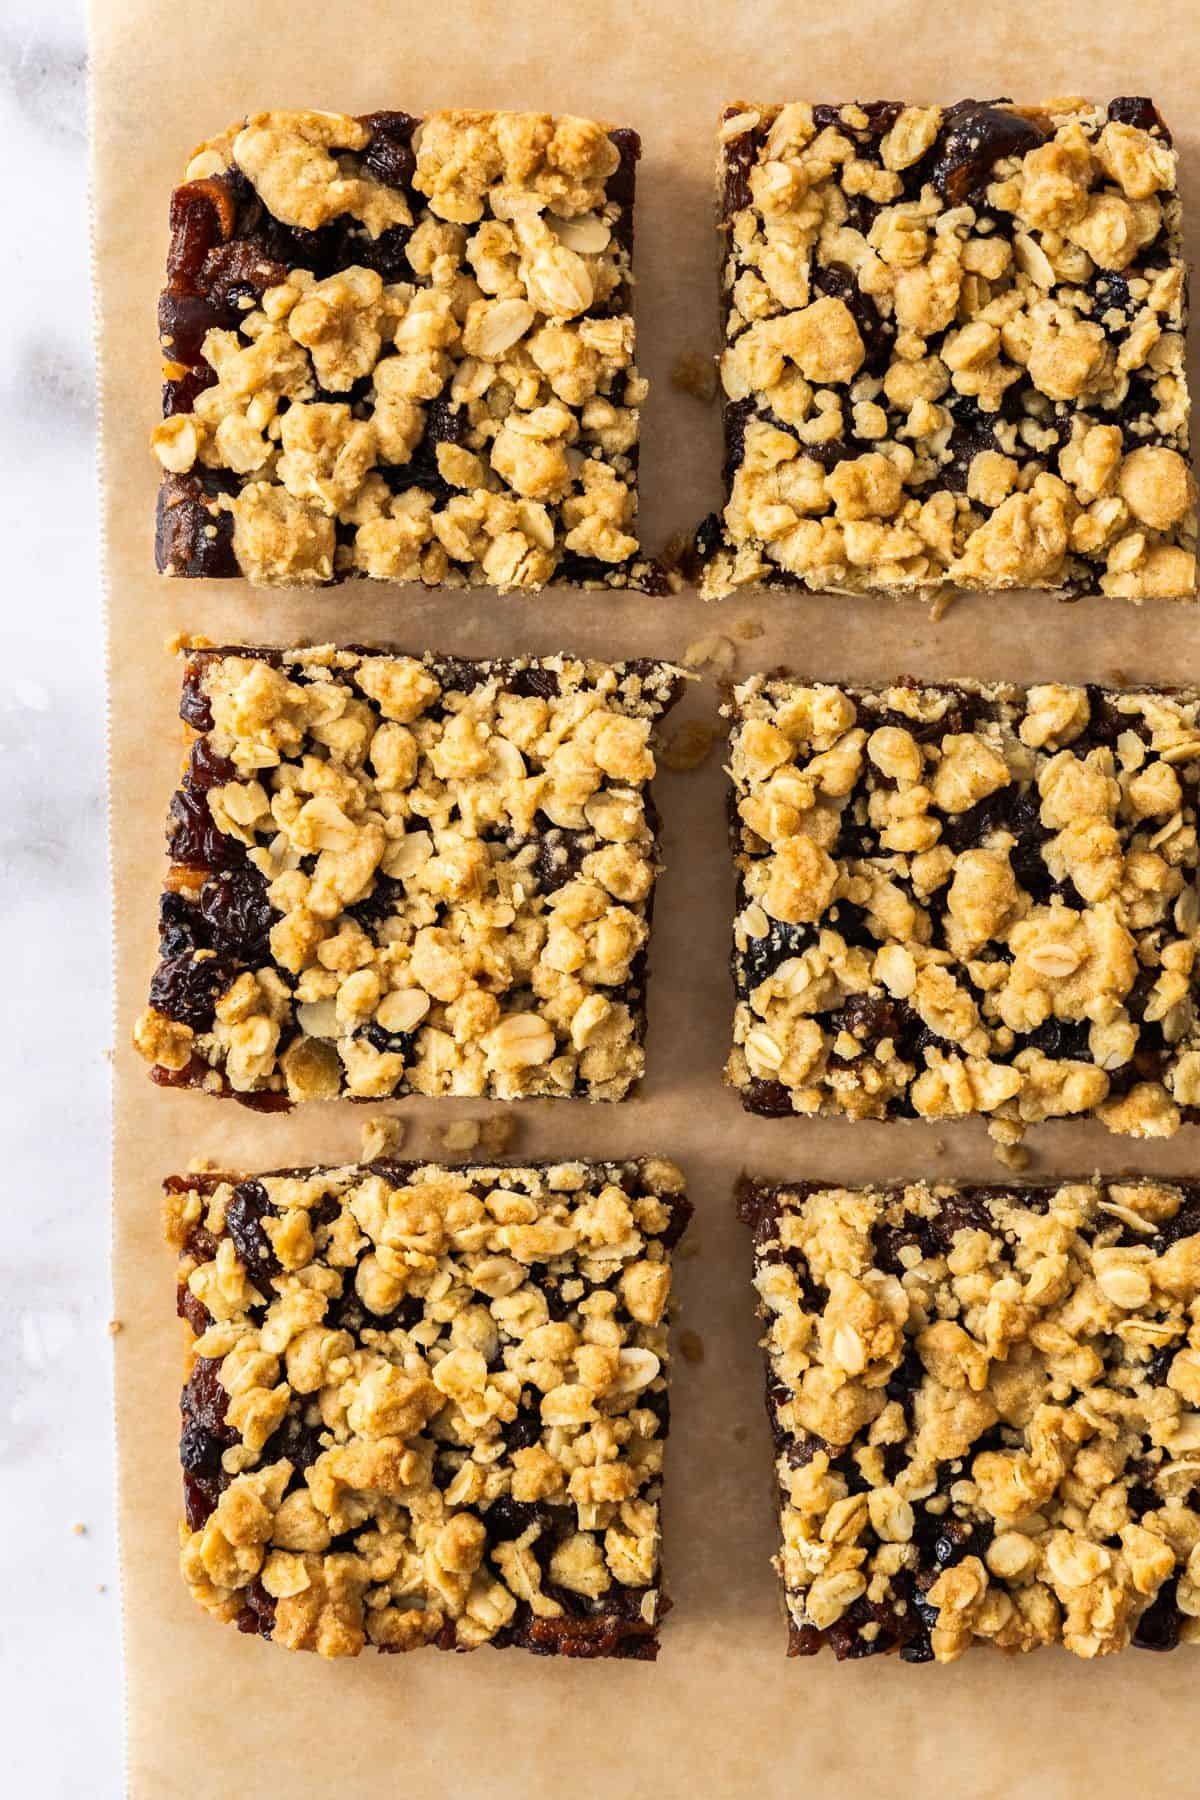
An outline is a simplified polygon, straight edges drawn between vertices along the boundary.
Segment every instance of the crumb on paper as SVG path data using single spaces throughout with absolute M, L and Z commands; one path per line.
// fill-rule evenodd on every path
M 696 640 L 687 646 L 683 658 L 684 666 L 699 671 L 711 671 L 722 679 L 732 674 L 736 663 L 736 647 L 731 639 L 721 634 L 712 633 Z
M 123 1321 L 117 1318 L 111 1318 L 107 1324 L 107 1331 L 109 1335 L 114 1337 L 120 1334 L 124 1327 Z
M 517 1130 L 517 1121 L 512 1113 L 503 1113 L 488 1118 L 481 1122 L 479 1130 L 479 1137 L 483 1148 L 489 1155 L 500 1156 L 509 1150 L 516 1136 Z
M 165 648 L 167 655 L 173 657 L 180 654 L 214 647 L 214 640 L 203 635 L 179 631 L 165 639 Z
M 369 1163 L 394 1155 L 402 1147 L 406 1132 L 406 1126 L 402 1121 L 385 1115 L 369 1118 L 363 1125 L 361 1131 L 361 1157 L 364 1162 Z
M 750 642 L 764 635 L 765 628 L 761 621 L 753 617 L 747 616 L 734 622 L 732 629 L 735 636 L 743 642 Z
M 476 1149 L 480 1141 L 480 1123 L 475 1120 L 461 1120 L 448 1124 L 440 1133 L 440 1142 L 443 1149 L 447 1154 L 466 1154 Z
M 707 758 L 720 734 L 718 727 L 703 721 L 693 720 L 682 723 L 658 749 L 658 762 L 672 772 L 687 772 L 698 768 Z
M 704 1360 L 705 1350 L 703 1339 L 695 1330 L 685 1329 L 680 1332 L 679 1339 L 680 1352 L 686 1362 L 693 1364 L 699 1364 Z
M 696 350 L 685 350 L 676 357 L 670 376 L 672 386 L 705 403 L 711 403 L 716 396 L 718 385 L 716 361 L 712 355 Z
M 75 1522 L 72 1526 L 72 1532 L 74 1536 L 81 1537 L 86 1536 L 88 1528 L 86 1524 L 82 1522 Z
M 930 621 L 936 625 L 946 614 L 959 596 L 954 589 L 943 588 L 934 595 L 930 603 L 929 614 Z
M 214 1159 L 198 1155 L 191 1158 L 187 1165 L 187 1173 L 201 1175 L 217 1172 L 218 1166 Z
M 993 1148 L 993 1155 L 996 1161 L 1009 1170 L 1015 1173 L 1021 1173 L 1029 1168 L 1031 1161 L 1030 1151 L 1024 1145 L 1018 1144 L 994 1143 Z
M 742 1423 L 734 1426 L 732 1433 L 733 1440 L 738 1443 L 744 1442 L 748 1434 L 748 1427 Z

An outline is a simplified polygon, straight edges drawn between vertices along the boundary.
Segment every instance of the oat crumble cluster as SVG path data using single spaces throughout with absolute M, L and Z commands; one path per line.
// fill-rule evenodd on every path
M 160 961 L 134 1035 L 157 1080 L 274 1106 L 346 1095 L 364 1100 L 406 1094 L 620 1100 L 643 1073 L 646 959 L 657 859 L 650 731 L 682 691 L 683 672 L 654 661 L 612 665 L 558 658 L 478 662 L 324 648 L 196 650 L 188 660 L 180 714 L 197 732 L 167 827 L 171 865 L 160 918 Z
M 989 1116 L 993 1134 L 1011 1143 L 1029 1122 L 1093 1113 L 1114 1133 L 1163 1138 L 1200 1119 L 1200 1029 L 1196 1008 L 1200 902 L 1196 821 L 1200 760 L 1200 694 L 1183 690 L 1126 692 L 1048 684 L 1028 688 L 970 683 L 852 690 L 758 675 L 732 692 L 732 836 L 738 885 L 734 934 L 735 1032 L 727 1073 L 749 1110 L 770 1115 L 831 1113 L 864 1118 Z
M 635 366 L 631 290 L 636 133 L 565 115 L 449 111 L 428 116 L 279 111 L 259 114 L 199 147 L 171 204 L 172 239 L 159 321 L 165 359 L 164 418 L 153 444 L 165 472 L 159 495 L 158 568 L 169 575 L 245 576 L 258 584 L 321 584 L 352 574 L 432 585 L 537 590 L 547 583 L 656 587 L 656 570 L 638 559 L 636 482 L 640 408 L 648 387 Z
M 176 1177 L 167 1182 L 169 1238 L 179 1250 L 179 1311 L 192 1329 L 192 1363 L 181 1404 L 186 1523 L 181 1527 L 182 1573 L 194 1597 L 209 1613 L 289 1648 L 334 1657 L 378 1650 L 523 1646 L 541 1654 L 654 1658 L 662 1611 L 659 1504 L 668 1413 L 670 1255 L 691 1214 L 678 1168 L 659 1158 L 613 1164 L 445 1167 L 399 1163 L 264 1175 L 257 1179 Z
M 776 1447 L 791 1655 L 811 1655 L 830 1644 L 840 1659 L 897 1650 L 909 1662 L 950 1661 L 978 1643 L 1021 1652 L 1054 1642 L 1087 1659 L 1135 1645 L 1161 1650 L 1200 1640 L 1200 1190 L 1193 1185 L 1097 1181 L 1020 1189 L 915 1186 L 861 1190 L 742 1183 L 739 1211 L 755 1233 L 755 1282 L 767 1327 L 768 1407 Z
M 966 100 L 948 108 L 891 103 L 728 107 L 722 121 L 719 158 L 724 262 L 727 507 L 697 534 L 702 591 L 715 598 L 744 586 L 797 586 L 840 592 L 1026 588 L 1127 597 L 1192 597 L 1195 587 L 1196 491 L 1187 460 L 1189 403 L 1184 366 L 1186 299 L 1176 152 L 1152 102 L 1124 97 L 1103 109 L 1074 98 L 1035 108 Z

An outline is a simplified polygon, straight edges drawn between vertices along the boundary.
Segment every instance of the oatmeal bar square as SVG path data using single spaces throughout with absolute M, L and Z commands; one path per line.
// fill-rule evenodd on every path
M 611 665 L 559 657 L 478 662 L 326 647 L 285 651 L 239 648 L 195 650 L 186 665 L 180 713 L 195 735 L 168 824 L 169 870 L 160 916 L 160 959 L 134 1038 L 157 1079 L 273 1107 L 299 1101 L 408 1095 L 623 1099 L 643 1073 L 647 950 L 658 861 L 650 732 L 682 691 L 683 672 L 651 660 Z
M 1121 97 L 1104 108 L 1076 99 L 1032 107 L 969 100 L 951 106 L 742 104 L 726 109 L 720 132 L 719 173 L 726 347 L 721 364 L 725 401 L 727 507 L 699 530 L 702 590 L 715 598 L 747 584 L 855 593 L 1020 588 L 1129 597 L 1192 597 L 1195 587 L 1196 493 L 1187 460 L 1189 403 L 1184 366 L 1186 298 L 1176 151 L 1152 101 Z
M 1011 1144 L 1031 1121 L 1095 1113 L 1112 1132 L 1161 1138 L 1200 1118 L 1200 1042 L 1195 961 L 1200 932 L 1196 819 L 1200 763 L 1200 692 L 975 683 L 849 688 L 760 675 L 735 688 L 731 702 L 732 841 L 736 870 L 734 1047 L 726 1071 L 748 1110 L 769 1115 L 836 1113 L 855 1119 L 989 1117 L 993 1136 Z
M 637 133 L 565 115 L 457 111 L 417 119 L 405 113 L 266 112 L 242 122 L 197 149 L 172 200 L 168 280 L 158 308 L 166 385 L 154 446 L 164 470 L 158 502 L 157 568 L 170 576 L 244 576 L 257 584 L 322 584 L 351 575 L 445 586 L 535 590 L 548 583 L 666 591 L 662 573 L 639 555 L 636 518 L 639 414 L 648 386 L 637 371 L 630 292 Z
M 789 1610 L 789 1655 L 813 1655 L 829 1644 L 840 1660 L 896 1651 L 908 1662 L 948 1661 L 980 1643 L 1020 1652 L 1054 1642 L 1087 1659 L 1135 1645 L 1162 1651 L 1200 1638 L 1200 1188 L 1192 1183 L 1093 1180 L 1031 1187 L 903 1186 L 855 1189 L 743 1180 L 738 1210 L 754 1232 L 755 1280 L 766 1332 L 767 1398 L 780 1492 L 782 1551 L 777 1561 Z
M 668 1409 L 671 1254 L 691 1215 L 679 1169 L 655 1159 L 453 1168 L 394 1162 L 263 1175 L 178 1177 L 166 1182 L 169 1237 L 180 1251 L 178 1309 L 190 1328 L 190 1372 L 181 1398 L 184 1499 L 182 1574 L 195 1600 L 214 1615 L 284 1646 L 332 1657 L 421 1647 L 524 1646 L 542 1655 L 655 1659 L 663 1601 L 660 1562 L 660 1505 Z

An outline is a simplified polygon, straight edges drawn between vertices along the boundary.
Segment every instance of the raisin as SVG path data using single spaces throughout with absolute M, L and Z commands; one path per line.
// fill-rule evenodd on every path
M 223 314 L 232 314 L 231 323 L 235 323 L 245 310 L 237 303 L 248 299 L 256 301 L 266 289 L 286 281 L 289 271 L 286 263 L 266 254 L 261 243 L 253 239 L 237 238 L 230 242 L 216 246 L 205 258 L 198 285 L 211 304 Z
M 553 1526 L 553 1514 L 550 1508 L 540 1504 L 518 1502 L 509 1495 L 501 1495 L 487 1509 L 484 1519 L 490 1541 L 496 1542 L 507 1541 L 520 1536 L 534 1524 L 540 1525 L 545 1532 Z
M 228 956 L 208 954 L 200 956 L 186 954 L 162 960 L 156 969 L 150 985 L 150 1005 L 160 1013 L 199 1032 L 207 1030 L 213 1024 L 216 1001 L 231 987 L 239 972 L 236 964 Z
M 599 558 L 585 555 L 566 550 L 560 557 L 554 572 L 556 582 L 561 585 L 596 588 L 611 586 L 611 577 L 626 565 L 606 562 Z
M 159 954 L 161 959 L 173 958 L 211 947 L 203 922 L 196 908 L 181 895 L 168 891 L 160 899 L 159 936 Z
M 506 686 L 511 693 L 520 697 L 533 697 L 551 699 L 557 696 L 560 690 L 559 676 L 556 670 L 537 664 L 532 664 L 522 668 L 511 669 L 506 676 Z
M 727 219 L 750 207 L 752 198 L 748 174 L 756 161 L 756 141 L 753 131 L 747 131 L 728 141 L 724 148 L 724 180 L 722 206 L 723 216 Z
M 185 375 L 164 381 L 162 385 L 162 412 L 165 419 L 178 414 L 193 411 L 199 394 L 216 383 L 216 372 L 207 365 L 188 369 Z
M 172 859 L 177 864 L 211 869 L 230 868 L 245 860 L 245 849 L 237 840 L 220 831 L 213 820 L 206 795 L 185 785 L 172 799 L 167 830 L 168 849 Z
M 190 1530 L 200 1529 L 214 1510 L 221 1494 L 229 1482 L 221 1461 L 223 1450 L 236 1441 L 237 1435 L 225 1422 L 229 1398 L 219 1379 L 220 1359 L 197 1358 L 181 1395 L 181 1420 L 180 1455 L 184 1476 L 185 1513 Z
M 214 176 L 184 184 L 173 191 L 170 204 L 171 239 L 167 259 L 167 276 L 172 286 L 194 291 L 205 259 L 214 246 L 229 239 L 236 227 L 236 192 L 233 182 L 226 176 Z
M 818 293 L 841 300 L 853 317 L 864 346 L 865 357 L 861 373 L 882 375 L 889 366 L 896 333 L 895 320 L 882 316 L 871 297 L 862 292 L 851 270 L 840 263 L 813 268 L 812 286 Z
M 802 954 L 814 939 L 812 926 L 802 924 L 794 925 L 771 919 L 767 933 L 760 937 L 747 938 L 745 951 L 739 955 L 735 952 L 734 967 L 735 981 L 740 994 L 747 995 L 771 974 L 785 960 Z
M 790 1090 L 783 1083 L 754 1078 L 749 1084 L 744 1095 L 744 1105 L 746 1110 L 764 1117 L 790 1117 L 793 1113 Z
M 406 1063 L 412 1058 L 414 1039 L 414 1033 L 399 1031 L 389 1032 L 374 1020 L 364 1028 L 362 1035 L 379 1054 L 398 1054 Z
M 377 875 L 372 891 L 363 899 L 346 908 L 346 914 L 356 922 L 369 935 L 398 912 L 403 904 L 403 886 L 398 880 L 382 875 Z
M 374 239 L 362 232 L 346 227 L 346 240 L 336 259 L 337 266 L 342 267 L 357 264 L 371 269 L 376 272 L 388 283 L 413 279 L 407 252 L 412 230 L 402 225 L 394 225 L 387 228 Z
M 275 1621 L 276 1601 L 266 1591 L 259 1577 L 255 1577 L 249 1585 L 240 1591 L 243 1595 L 244 1603 L 236 1618 L 237 1629 L 244 1634 L 256 1634 L 270 1638 Z
M 1156 130 L 1168 146 L 1172 143 L 1171 135 L 1153 101 L 1149 97 L 1123 96 L 1112 99 L 1108 105 L 1107 116 L 1110 121 L 1120 122 L 1148 132 Z
M 235 576 L 240 572 L 233 549 L 233 515 L 213 505 L 216 494 L 233 491 L 234 479 L 223 472 L 209 470 L 181 475 L 165 473 L 158 490 L 155 545 L 156 567 L 160 573 L 196 577 L 223 578 Z
M 226 1227 L 250 1279 L 256 1282 L 259 1276 L 269 1278 L 281 1274 L 282 1268 L 262 1224 L 263 1218 L 279 1216 L 261 1183 L 254 1179 L 237 1185 L 226 1207 L 225 1219 Z
M 1173 1651 L 1179 1643 L 1182 1615 L 1177 1600 L 1177 1578 L 1172 1577 L 1163 1584 L 1150 1607 L 1143 1613 L 1133 1632 L 1132 1643 L 1137 1647 L 1157 1651 Z
M 290 1411 L 266 1442 L 261 1453 L 261 1463 L 265 1465 L 284 1459 L 292 1464 L 294 1473 L 300 1474 L 318 1459 L 326 1447 L 321 1440 L 322 1424 L 309 1424 L 300 1411 Z
M 948 111 L 949 126 L 939 135 L 938 152 L 932 171 L 932 181 L 944 198 L 953 205 L 963 204 L 982 192 L 991 179 L 994 166 L 1001 159 L 1024 155 L 1044 141 L 1045 134 L 1033 122 L 1019 115 L 985 103 L 966 101 Z
M 744 459 L 746 426 L 755 412 L 753 400 L 747 398 L 725 405 L 723 418 L 725 449 L 723 477 L 727 489 L 732 487 L 733 480 Z
M 207 738 L 200 738 L 193 745 L 190 751 L 185 779 L 185 785 L 192 790 L 203 793 L 215 786 L 220 786 L 238 779 L 237 767 L 230 759 L 222 756 L 215 751 Z
M 375 179 L 391 187 L 407 189 L 417 166 L 412 144 L 413 135 L 419 120 L 403 111 L 382 111 L 362 116 L 359 122 L 371 132 L 371 139 L 362 157 L 363 168 Z
M 537 839 L 531 871 L 541 893 L 546 894 L 555 892 L 578 876 L 585 856 L 597 847 L 595 833 L 559 828 L 553 828 Z
M 865 1045 L 874 1045 L 887 1038 L 898 1040 L 904 1031 L 899 1005 L 890 1000 L 865 994 L 854 994 L 849 996 L 843 1008 L 829 1017 L 829 1029 L 834 1036 L 844 1029 Z
M 168 361 L 196 366 L 203 363 L 202 345 L 206 334 L 210 329 L 232 326 L 237 321 L 202 294 L 176 293 L 168 289 L 161 294 L 158 306 L 158 327 L 161 346 Z M 215 379 L 215 371 L 209 371 L 210 379 Z
M 714 512 L 706 516 L 697 527 L 681 561 L 680 567 L 685 579 L 695 583 L 716 553 L 722 541 L 722 523 L 720 515 Z
M 253 864 L 247 862 L 236 868 L 215 873 L 204 883 L 199 899 L 199 913 L 210 930 L 213 946 L 238 956 L 242 962 L 254 964 L 266 959 L 270 929 L 278 916 L 268 900 L 266 879 Z
M 505 1444 L 510 1451 L 531 1447 L 539 1442 L 542 1434 L 542 1426 L 538 1404 L 523 1401 L 514 1420 L 505 1430 Z

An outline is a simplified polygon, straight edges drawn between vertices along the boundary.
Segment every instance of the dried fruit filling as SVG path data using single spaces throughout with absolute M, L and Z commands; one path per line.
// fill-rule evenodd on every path
M 999 98 L 950 105 L 730 105 L 721 126 L 720 177 L 726 347 L 720 365 L 725 398 L 727 505 L 699 529 L 690 565 L 710 598 L 747 586 L 799 586 L 838 592 L 1033 588 L 1072 598 L 1089 591 L 1131 599 L 1194 596 L 1196 529 L 1184 356 L 1186 289 L 1175 149 L 1152 101 L 1127 97 L 1102 108 L 1079 100 L 1027 108 Z
M 164 354 L 163 420 L 152 440 L 163 470 L 158 506 L 157 567 L 168 576 L 245 576 L 259 584 L 312 585 L 357 575 L 443 586 L 536 590 L 549 583 L 665 591 L 663 571 L 639 554 L 636 516 L 640 412 L 648 386 L 637 370 L 630 294 L 637 134 L 569 116 L 451 111 L 418 120 L 405 113 L 268 112 L 248 119 L 198 148 L 171 203 L 171 241 L 158 321 Z
M 667 1420 L 671 1254 L 691 1215 L 678 1168 L 658 1158 L 621 1163 L 449 1168 L 411 1163 L 283 1172 L 250 1179 L 180 1176 L 167 1182 L 169 1236 L 179 1252 L 180 1311 L 192 1329 L 192 1367 L 180 1401 L 185 1523 L 181 1570 L 194 1599 L 215 1616 L 288 1647 L 336 1657 L 376 1649 L 522 1647 L 544 1655 L 654 1659 L 661 1614 L 660 1505 Z
M 648 660 L 613 666 L 560 658 L 483 663 L 323 648 L 294 652 L 197 651 L 187 663 L 180 714 L 198 731 L 167 826 L 171 868 L 160 917 L 160 961 L 134 1039 L 159 1081 L 233 1094 L 254 1104 L 390 1094 L 623 1097 L 642 1074 L 647 953 L 657 861 L 657 819 L 646 788 L 655 766 L 650 733 L 681 692 L 682 672 Z
M 1026 688 L 968 683 L 855 690 L 759 676 L 735 689 L 731 703 L 732 839 L 738 885 L 732 956 L 737 1004 L 728 1074 L 748 1109 L 771 1116 L 836 1112 L 857 1118 L 986 1116 L 1006 1143 L 1044 1119 L 1094 1113 L 1112 1130 L 1138 1137 L 1165 1137 L 1200 1117 L 1200 1028 L 1196 1005 L 1200 911 L 1197 792 L 1200 781 L 1200 697 L 1190 690 L 1121 692 L 1052 683 Z
M 1087 1659 L 1135 1646 L 1162 1650 L 1200 1640 L 1200 1194 L 1192 1184 L 1084 1181 L 1021 1189 L 931 1186 L 855 1189 L 743 1181 L 738 1210 L 754 1232 L 755 1284 L 766 1329 L 767 1394 L 780 1488 L 782 1547 L 777 1559 L 789 1610 L 789 1655 L 813 1655 L 828 1645 L 840 1660 L 896 1652 L 907 1662 L 951 1661 L 975 1645 L 1024 1652 L 1054 1642 Z

